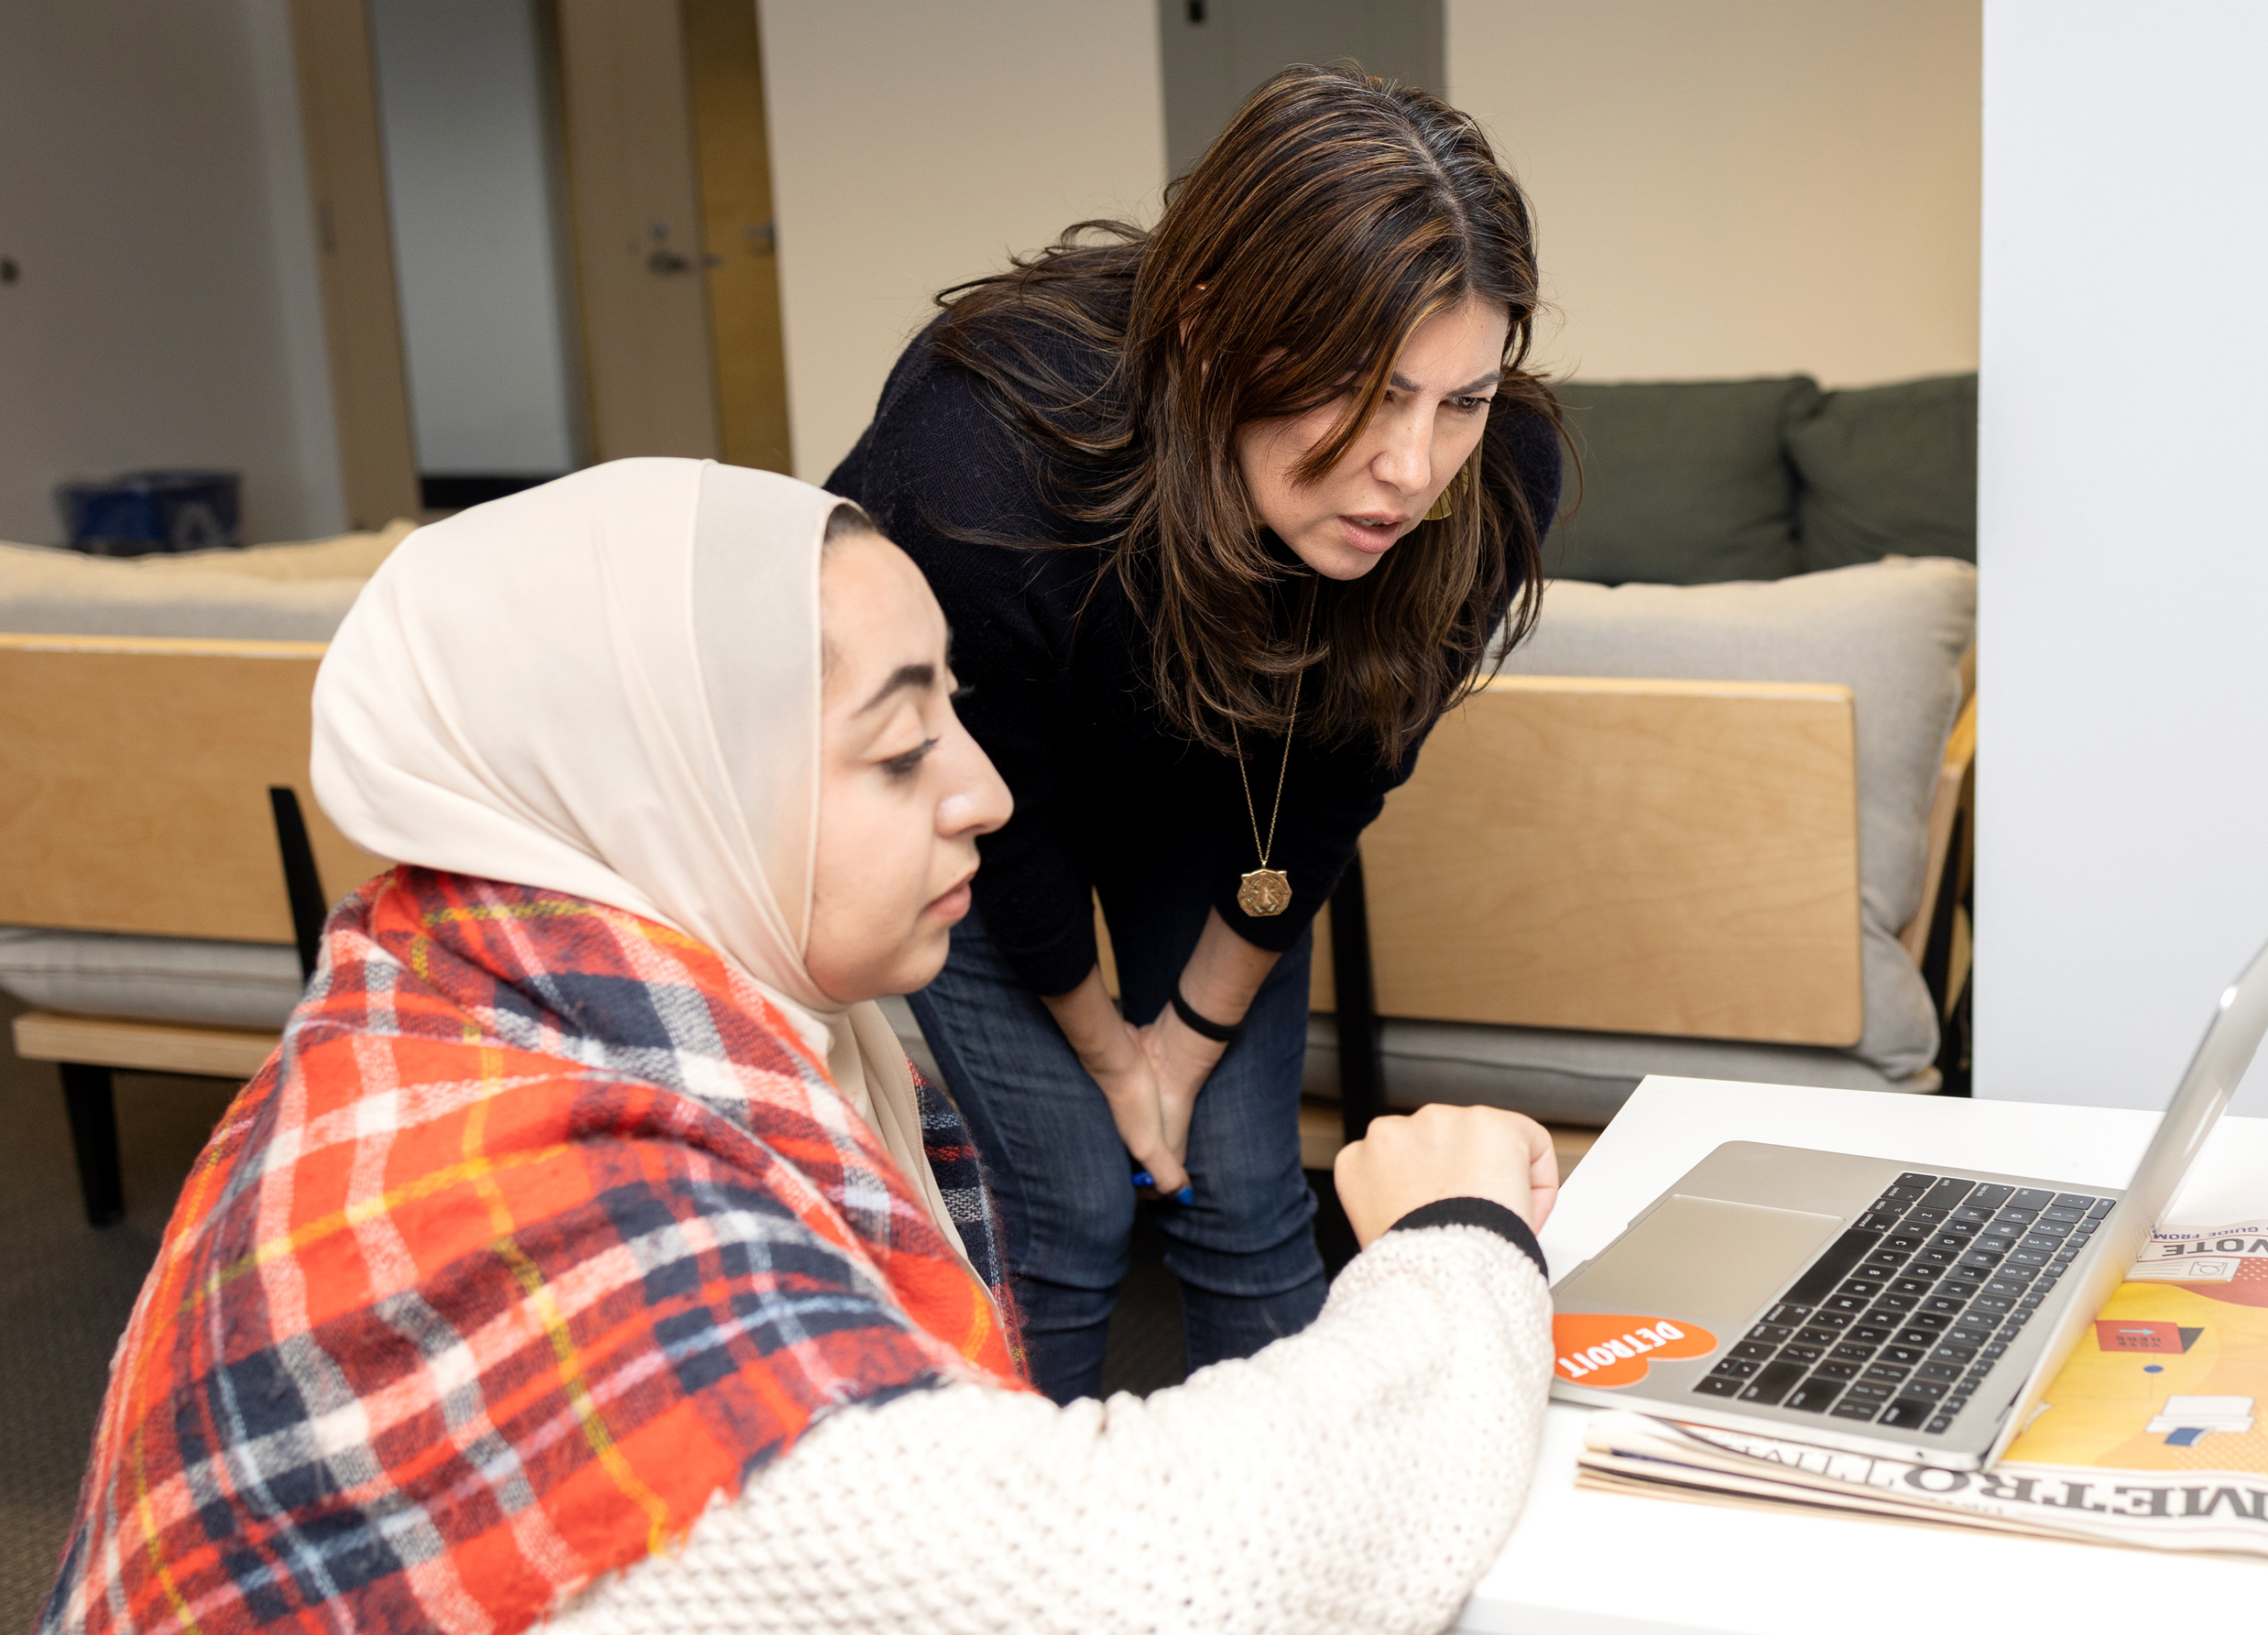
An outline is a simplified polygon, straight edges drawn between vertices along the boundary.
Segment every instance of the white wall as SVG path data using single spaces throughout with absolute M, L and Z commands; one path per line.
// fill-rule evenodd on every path
M 556 218 L 544 77 L 549 71 L 533 0 L 375 0 L 370 8 L 404 337 L 420 470 L 426 474 L 555 474 L 575 468 L 568 303 Z
M 333 531 L 343 524 L 289 33 L 281 0 L 0 0 L 0 252 L 21 264 L 21 280 L 0 288 L 0 539 L 47 542 L 61 535 L 49 494 L 59 479 L 156 465 L 223 465 L 245 473 L 246 537 L 271 540 Z
M 1153 219 L 1165 167 L 1156 13 L 1150 0 L 958 0 L 953 5 L 906 5 L 898 0 L 761 0 L 762 43 L 780 248 L 791 417 L 797 475 L 822 482 L 867 422 L 889 368 L 939 289 L 1005 267 L 1008 256 L 1042 246 L 1075 220 L 1112 214 Z
M 1444 82 L 1442 0 L 1207 0 L 1194 18 L 1187 0 L 1155 0 L 1161 45 L 1169 171 L 1177 174 L 1190 169 L 1257 85 L 1288 65 L 1354 60 L 1371 74 L 1439 93 Z
M 1447 0 L 1446 51 L 1449 100 L 1480 118 L 1536 203 L 1546 286 L 1564 317 L 1564 330 L 1544 332 L 1543 355 L 1555 369 L 1597 380 L 1708 377 L 1806 372 L 1835 387 L 1975 368 L 1977 335 L 1979 0 Z
M 2268 247 L 2268 105 L 2257 81 L 2268 53 L 2268 11 L 2251 0 L 2194 0 L 2140 15 L 2110 0 L 1990 0 L 1987 12 L 1980 523 L 1980 722 L 1976 1081 L 1980 1096 L 2103 1105 L 2162 1106 L 2224 984 L 2268 935 L 2268 496 L 2261 478 L 2268 432 L 2268 314 L 2260 299 Z M 2268 1074 L 2254 1070 L 2238 1110 L 2268 1114 Z

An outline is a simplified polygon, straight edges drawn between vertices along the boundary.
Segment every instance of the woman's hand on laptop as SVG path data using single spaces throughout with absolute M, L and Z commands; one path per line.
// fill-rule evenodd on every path
M 1548 1216 L 1559 1188 L 1556 1158 L 1549 1133 L 1530 1117 L 1499 1109 L 1434 1104 L 1409 1116 L 1388 1116 L 1373 1119 L 1364 1139 L 1341 1149 L 1335 1164 L 1336 1189 L 1360 1246 L 1366 1247 L 1409 1212 L 1445 1198 L 1477 1197 L 1502 1204 L 1539 1230 Z

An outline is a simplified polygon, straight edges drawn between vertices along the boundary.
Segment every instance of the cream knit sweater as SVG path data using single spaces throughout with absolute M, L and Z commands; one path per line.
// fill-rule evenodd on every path
M 1527 1487 L 1551 1371 L 1549 1293 L 1534 1262 L 1505 1238 L 1477 1226 L 1402 1228 L 1383 1235 L 1340 1275 L 1316 1324 L 1249 1358 L 1205 1368 L 1181 1388 L 1059 1407 L 1039 1397 L 966 1383 L 834 1412 L 732 1499 L 715 1503 L 680 1549 L 600 1581 L 562 1607 L 547 1635 L 638 1635 L 690 1630 L 1186 1632 L 1427 1631 L 1445 1626 L 1507 1539 Z

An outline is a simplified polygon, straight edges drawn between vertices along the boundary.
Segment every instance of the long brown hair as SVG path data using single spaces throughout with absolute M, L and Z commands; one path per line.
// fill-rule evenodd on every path
M 1192 169 L 1170 186 L 1157 226 L 1085 222 L 1009 272 L 944 290 L 932 345 L 987 385 L 996 409 L 1025 435 L 1035 475 L 1053 474 L 1051 501 L 1063 517 L 1100 526 L 1121 579 L 1151 635 L 1151 685 L 1172 726 L 1193 739 L 1227 751 L 1232 726 L 1278 736 L 1285 729 L 1293 677 L 1309 671 L 1299 703 L 1299 725 L 1331 742 L 1368 736 L 1394 759 L 1476 681 L 1495 611 L 1517 584 L 1508 632 L 1516 639 L 1533 623 L 1541 588 L 1541 534 L 1501 438 L 1483 437 L 1477 483 L 1458 478 L 1454 516 L 1417 526 L 1363 579 L 1333 583 L 1288 564 L 1267 550 L 1236 458 L 1236 431 L 1248 422 L 1302 415 L 1345 397 L 1346 413 L 1292 474 L 1302 483 L 1323 477 L 1353 444 L 1384 397 L 1396 356 L 1418 324 L 1473 295 L 1505 307 L 1511 322 L 1490 421 L 1524 413 L 1559 419 L 1551 393 L 1524 367 L 1538 297 L 1533 234 L 1527 202 L 1474 122 L 1429 94 L 1341 69 L 1288 68 L 1259 87 Z M 1073 377 L 1054 340 L 1108 360 L 1106 375 Z

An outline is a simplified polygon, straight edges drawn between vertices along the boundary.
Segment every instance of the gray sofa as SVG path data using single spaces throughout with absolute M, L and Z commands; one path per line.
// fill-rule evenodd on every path
M 1558 1122 L 1603 1125 L 1647 1074 L 1916 1093 L 1940 1089 L 1939 1000 L 1898 938 L 1923 905 L 1928 824 L 1947 734 L 1966 695 L 1963 659 L 1974 640 L 1975 569 L 1958 560 L 1904 558 L 1799 575 L 1783 581 L 1686 586 L 1554 582 L 1534 637 L 1502 660 L 1505 674 L 1837 682 L 1852 689 L 1857 740 L 1864 1032 L 1853 1048 L 1837 1049 L 1383 1018 L 1381 1024 L 1385 1098 L 1401 1106 L 1438 1100 L 1503 1105 Z M 1312 1095 L 1337 1092 L 1336 1025 L 1318 1017 L 1310 1029 L 1308 1084 Z
M 1393 1106 L 1441 1100 L 1505 1105 L 1560 1122 L 1602 1125 L 1649 1073 L 1926 1094 L 1942 1087 L 1939 1061 L 1963 1061 L 1965 1041 L 1941 1039 L 1940 1023 L 1956 995 L 1932 992 L 1898 936 L 1923 904 L 1925 834 L 1947 735 L 1972 684 L 1975 617 L 1976 376 L 1956 376 L 1830 392 L 1805 376 L 1739 381 L 1567 385 L 1558 389 L 1578 461 L 1543 551 L 1551 583 L 1535 636 L 1502 660 L 1509 674 L 1841 682 L 1853 690 L 1859 742 L 1865 1034 L 1848 1050 L 1382 1018 L 1383 1091 Z M 1322 1016 L 1310 1027 L 1309 1092 L 1337 1094 L 1336 1027 Z
M 1564 387 L 1571 431 L 1586 472 L 1545 545 L 1553 583 L 1536 636 L 1503 661 L 1510 674 L 1841 681 L 1854 691 L 1859 737 L 1866 1032 L 1849 1051 L 1384 1018 L 1385 1095 L 1397 1106 L 1436 1100 L 1495 1102 L 1564 1122 L 1602 1124 L 1650 1072 L 1916 1093 L 1937 1089 L 1943 995 L 1932 995 L 1897 938 L 1921 900 L 1923 836 L 1946 736 L 1966 691 L 1963 663 L 1974 633 L 1974 377 L 1958 377 L 1842 393 L 1791 379 Z M 366 578 L 412 526 L 399 521 L 383 531 L 322 541 L 117 562 L 36 548 L 0 546 L 0 631 L 327 639 Z M 202 943 L 0 926 L 0 986 L 36 1005 L 62 1010 L 263 1028 L 278 1026 L 300 991 L 295 952 L 288 945 Z M 1308 1087 L 1327 1095 L 1337 1086 L 1336 1030 L 1320 1017 L 1309 1035 Z M 932 1065 L 907 1007 L 891 1015 L 919 1062 Z

